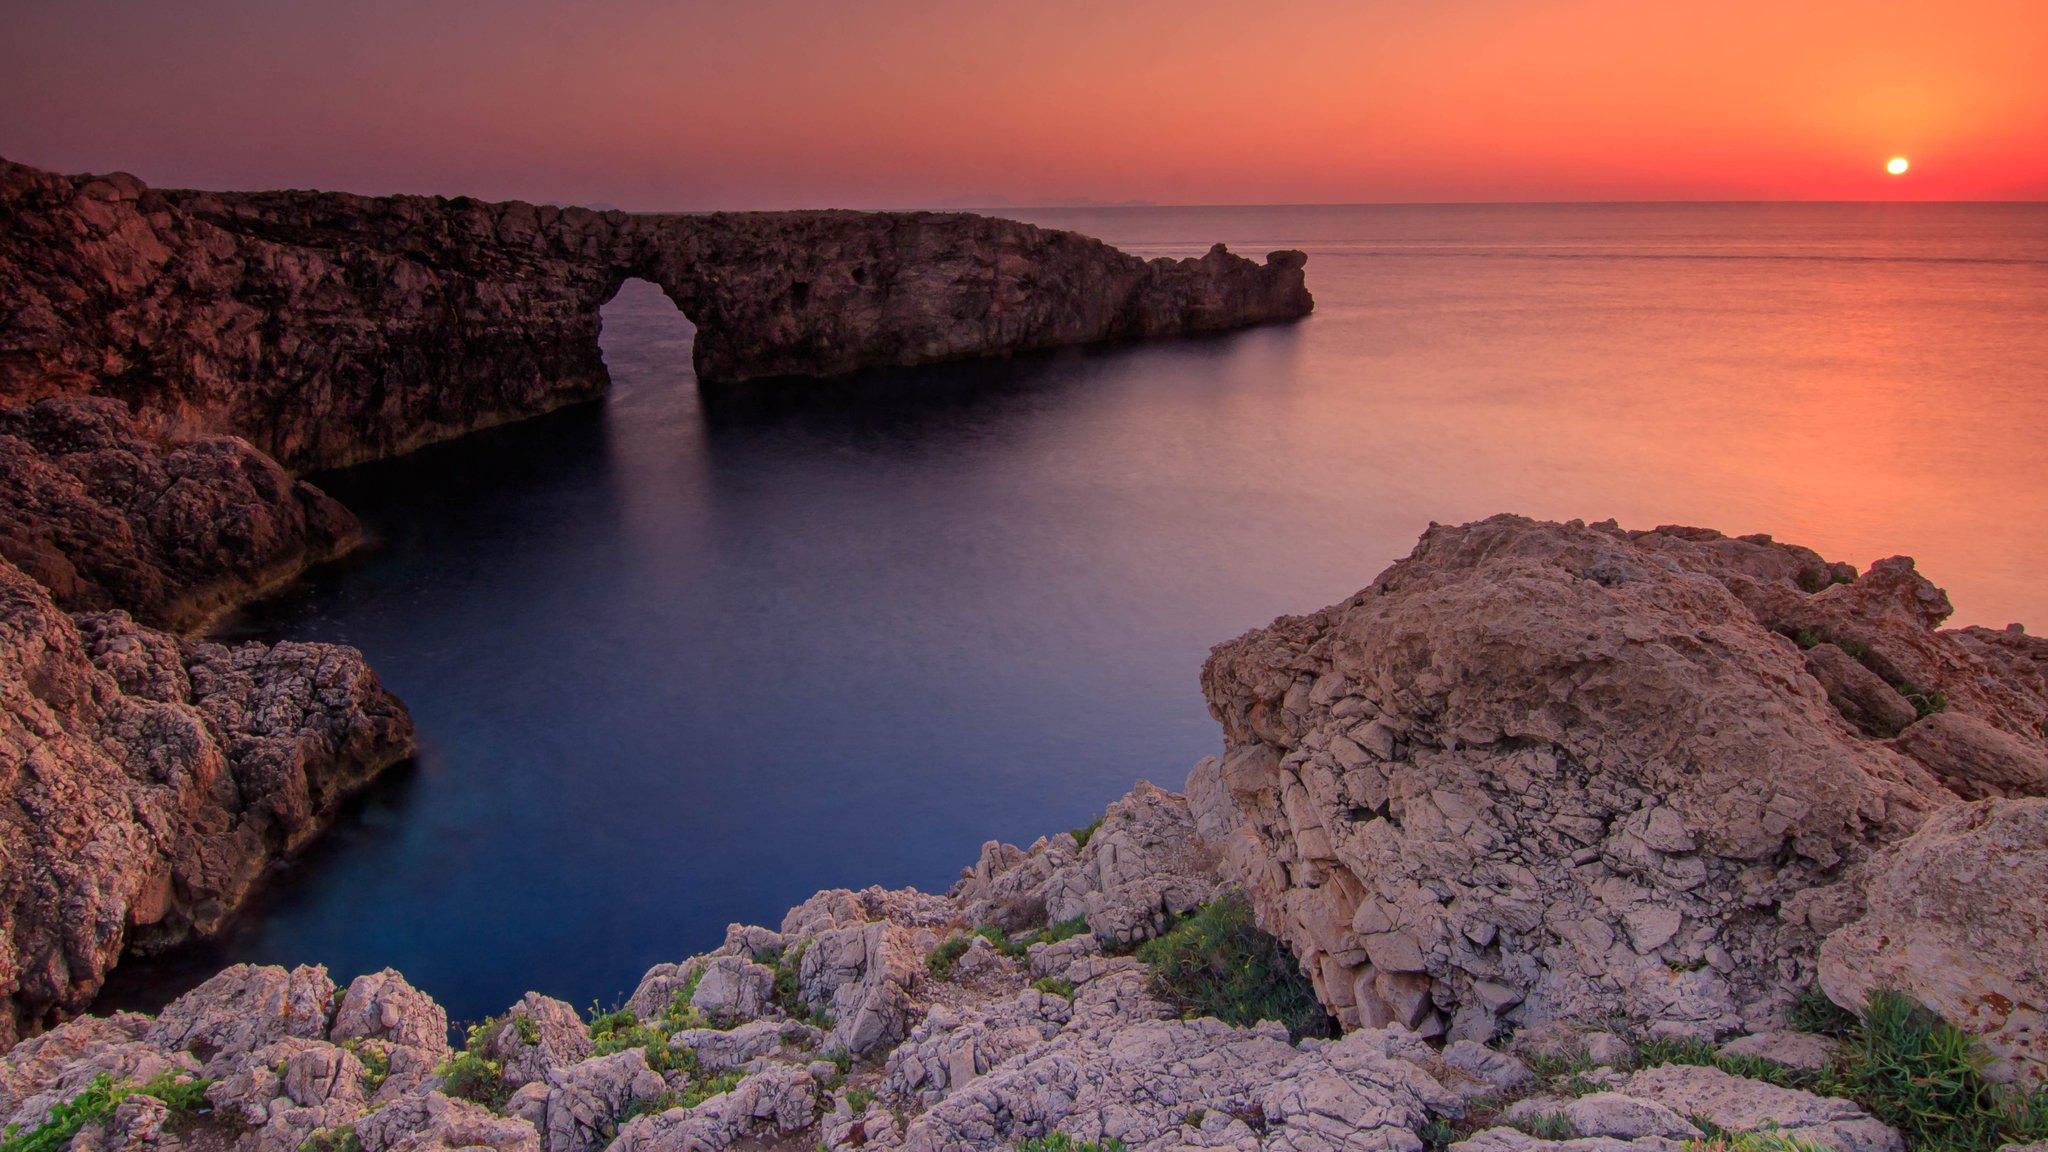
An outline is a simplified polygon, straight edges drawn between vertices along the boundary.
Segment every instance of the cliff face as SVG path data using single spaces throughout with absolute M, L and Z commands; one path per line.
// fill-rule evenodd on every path
M 2016 631 L 1940 630 L 1948 600 L 1900 557 L 1858 575 L 1803 548 L 1700 530 L 1549 524 L 1504 516 L 1460 527 L 1432 527 L 1414 552 L 1346 602 L 1249 633 L 1214 650 L 1202 679 L 1227 752 L 1195 770 L 1187 789 L 1204 833 L 1225 843 L 1225 871 L 1250 891 L 1262 924 L 1292 944 L 1329 1008 L 1352 1026 L 1400 1025 L 1466 1040 L 1563 1021 L 1616 1020 L 1647 1031 L 1707 1036 L 1771 1025 L 1816 975 L 1851 1008 L 1874 982 L 1898 986 L 1980 1033 L 2002 1057 L 2037 1060 L 2048 976 L 1998 958 L 2040 946 L 2041 918 L 2006 915 L 2048 891 L 2041 855 L 1981 850 L 2007 870 L 1979 903 L 1903 910 L 1894 877 L 1984 824 L 2039 829 L 2038 796 L 2048 792 L 2048 643 Z M 1988 808 L 1923 844 L 1921 824 L 1979 797 Z M 1832 944 L 1833 971 L 1820 961 L 1820 942 L 1845 931 L 1896 945 L 1879 969 L 1875 945 Z M 1907 979 L 1912 959 L 1939 954 L 1938 939 L 1958 961 Z M 1852 930 L 1869 906 L 1878 926 Z
M 69 614 L 53 604 L 43 587 L 0 559 L 0 1045 L 86 1006 L 125 947 L 157 948 L 218 929 L 272 859 L 303 844 L 353 789 L 412 750 L 411 720 L 353 649 L 306 643 L 224 645 L 183 639 L 137 625 L 124 612 Z
M 768 377 L 824 375 L 1099 341 L 1202 333 L 1303 316 L 1311 309 L 1299 253 L 1275 253 L 1263 266 L 1216 249 L 1200 260 L 1141 260 L 1083 236 L 967 214 L 821 212 L 645 216 L 525 204 L 305 192 L 217 193 L 152 190 L 128 175 L 71 178 L 0 161 L 0 295 L 14 303 L 0 318 L 0 404 L 81 391 L 113 395 L 196 429 L 240 435 L 295 470 L 366 460 L 599 395 L 608 382 L 597 343 L 600 306 L 631 276 L 657 282 L 699 328 L 694 356 L 700 380 L 709 387 Z
M 177 630 L 196 628 L 214 613 L 351 547 L 360 537 L 358 522 L 343 506 L 236 437 L 187 437 L 165 434 L 111 398 L 59 397 L 0 411 L 0 554 L 44 585 L 58 604 L 71 611 L 126 609 L 145 624 Z

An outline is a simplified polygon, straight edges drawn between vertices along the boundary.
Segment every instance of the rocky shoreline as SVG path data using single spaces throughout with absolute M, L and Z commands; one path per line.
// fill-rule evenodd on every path
M 0 337 L 0 405 L 78 393 L 112 396 L 188 431 L 239 436 L 295 472 L 361 462 L 600 396 L 609 382 L 597 341 L 600 308 L 633 276 L 657 283 L 698 328 L 692 357 L 705 387 L 765 379 L 800 388 L 802 378 L 1123 339 L 1158 339 L 1302 318 L 1312 309 L 1300 252 L 1274 252 L 1262 265 L 1215 247 L 1201 259 L 1145 261 L 1085 236 L 965 213 L 822 212 L 645 214 L 428 197 L 368 197 L 318 192 L 228 193 L 154 190 L 130 175 L 63 176 L 0 160 Z
M 153 1017 L 78 1015 L 124 950 L 152 950 L 217 930 L 273 862 L 314 835 L 346 795 L 412 750 L 411 721 L 353 649 L 308 643 L 218 645 L 177 631 L 355 543 L 353 517 L 289 471 L 371 458 L 599 394 L 596 309 L 628 275 L 653 279 L 699 323 L 698 372 L 708 384 L 1233 327 L 1307 312 L 1300 253 L 1143 262 L 1083 237 L 966 215 L 798 213 L 668 217 L 403 197 L 157 192 L 128 177 L 65 177 L 0 163 L 0 288 L 21 304 L 0 319 L 0 1035 L 0 1152 L 136 1148 L 250 1152 L 721 1152 L 726 1148 L 918 1149 L 1570 1152 L 1883 1152 L 2048 1141 L 2048 643 L 2014 628 L 1945 630 L 1947 597 L 1902 557 L 1858 571 L 1767 537 L 1501 517 L 1441 527 L 1354 597 L 1218 645 L 1201 682 L 1225 741 L 1177 794 L 1142 783 L 1093 825 L 1021 847 L 990 842 L 949 893 L 829 889 L 767 926 L 734 925 L 716 949 L 652 968 L 623 1007 L 589 1015 L 535 992 L 451 1045 L 444 1010 L 388 969 L 339 986 L 320 968 L 231 967 Z
M 2016 630 L 1939 630 L 1947 599 L 1901 558 L 1856 575 L 1796 546 L 1693 529 L 1545 523 L 1505 516 L 1427 532 L 1415 551 L 1354 598 L 1219 645 L 1202 676 L 1226 751 L 1195 766 L 1184 795 L 1141 784 L 1090 827 L 1020 847 L 990 842 L 950 892 L 825 890 L 770 927 L 734 925 L 715 950 L 652 968 L 622 1008 L 589 1016 L 535 992 L 450 1046 L 445 1012 L 390 970 L 337 987 L 323 969 L 232 968 L 150 1017 L 77 1018 L 16 1046 L 0 1063 L 0 1117 L 34 1133 L 94 1085 L 115 1097 L 69 1138 L 75 1147 L 686 1152 L 745 1147 L 936 1150 L 1058 1148 L 1607 1152 L 1732 1148 L 1897 1152 L 2048 1139 L 2043 1007 L 2048 1004 L 2047 644 Z M 1257 1002 L 1189 997 L 1187 980 L 1224 988 L 1241 971 L 1202 933 L 1234 902 L 1253 911 L 1275 982 L 1303 970 L 1342 1035 L 1265 1020 Z M 1948 1051 L 1976 1114 L 1938 1124 L 1882 1087 L 1902 1036 L 1932 1037 L 1911 1058 Z
M 817 376 L 1100 341 L 1180 336 L 1298 318 L 1312 309 L 1300 253 L 1277 252 L 1261 265 L 1215 248 L 1201 259 L 1143 261 L 1087 237 L 969 214 L 821 212 L 652 215 L 442 198 L 156 190 L 126 174 L 70 177 L 0 160 L 0 573 L 8 592 L 0 625 L 5 881 L 0 906 L 0 1043 L 83 1009 L 124 948 L 155 948 L 218 929 L 270 862 L 304 842 L 348 793 L 412 751 L 411 721 L 352 649 L 323 645 L 222 648 L 176 637 L 358 544 L 362 531 L 350 511 L 292 473 L 374 459 L 602 395 L 608 381 L 598 344 L 599 308 L 631 276 L 655 281 L 698 325 L 693 357 L 704 385 Z

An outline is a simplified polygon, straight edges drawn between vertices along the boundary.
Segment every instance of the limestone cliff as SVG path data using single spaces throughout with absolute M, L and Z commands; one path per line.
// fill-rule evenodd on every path
M 2048 699 L 2041 690 L 2048 643 L 2016 631 L 1938 631 L 1948 600 L 1900 557 L 1859 576 L 1802 548 L 1688 528 L 1626 533 L 1613 525 L 1549 524 L 1504 516 L 1460 527 L 1432 527 L 1415 550 L 1351 599 L 1308 616 L 1284 618 L 1215 649 L 1202 678 L 1227 751 L 1196 770 L 1188 789 L 1205 834 L 1225 841 L 1226 872 L 1249 889 L 1264 924 L 1296 948 L 1329 1008 L 1354 1027 L 1392 1023 L 1470 1040 L 1561 1020 L 1619 1020 L 1648 1031 L 1710 1037 L 1778 1021 L 1792 993 L 1814 983 L 1819 942 L 1862 915 L 1864 863 L 1961 800 L 2048 792 Z M 2048 972 L 1993 977 L 2004 1008 L 1970 1013 L 1997 1050 L 2005 1017 L 2040 1020 Z M 2013 948 L 2039 950 L 2038 921 L 1965 924 L 1957 909 L 1923 931 L 1966 955 L 1971 935 L 2015 934 Z M 2048 884 L 2035 857 L 2006 854 L 2001 900 L 2022 907 Z M 1899 900 L 1871 898 L 1874 912 L 1898 935 Z M 1923 998 L 1953 1015 L 1958 1005 L 1930 988 Z M 1844 974 L 1831 987 L 1863 987 Z
M 60 606 L 73 611 L 124 609 L 146 624 L 176 630 L 195 628 L 216 612 L 353 546 L 362 534 L 353 515 L 314 486 L 291 478 L 276 462 L 233 436 L 180 436 L 154 427 L 117 400 L 92 397 L 54 397 L 0 412 L 0 554 L 44 585 Z
M 1084 236 L 970 214 L 814 212 L 637 215 L 525 204 L 308 192 L 222 193 L 154 190 L 129 175 L 74 178 L 0 161 L 0 373 L 0 405 L 80 391 L 115 396 L 198 430 L 239 435 L 296 471 L 366 460 L 599 395 L 608 381 L 597 342 L 600 306 L 631 276 L 657 282 L 699 328 L 694 355 L 700 380 L 710 387 L 769 377 L 825 375 L 1109 340 L 1178 336 L 1301 317 L 1311 309 L 1300 252 L 1274 253 L 1263 266 L 1216 248 L 1200 259 L 1144 261 Z
M 0 558 L 0 1045 L 85 1007 L 126 947 L 157 948 L 212 931 L 237 907 L 271 860 L 305 843 L 353 789 L 412 750 L 412 725 L 402 705 L 381 687 L 357 651 L 331 645 L 299 643 L 225 645 L 179 638 L 137 625 L 124 612 L 69 614 L 56 607 L 40 585 Z

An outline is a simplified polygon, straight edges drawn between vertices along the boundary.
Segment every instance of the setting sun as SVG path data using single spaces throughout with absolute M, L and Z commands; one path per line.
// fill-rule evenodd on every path
M 1904 174 L 1910 166 L 1907 158 L 1900 156 L 1890 159 L 1886 165 L 1887 172 L 1895 176 Z

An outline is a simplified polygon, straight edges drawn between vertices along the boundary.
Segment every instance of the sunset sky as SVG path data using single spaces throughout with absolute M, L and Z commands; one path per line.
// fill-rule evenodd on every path
M 1633 199 L 2048 198 L 2048 4 L 2040 0 L 1920 2 L 1414 2 L 1140 0 L 998 4 L 945 0 L 536 3 L 276 3 L 0 0 L 0 156 L 61 170 L 129 170 L 156 184 L 216 187 L 318 186 L 376 193 L 415 191 L 653 208 L 975 205 L 1107 202 L 1216 203 Z M 1913 162 L 1903 177 L 1884 172 L 1893 155 Z

